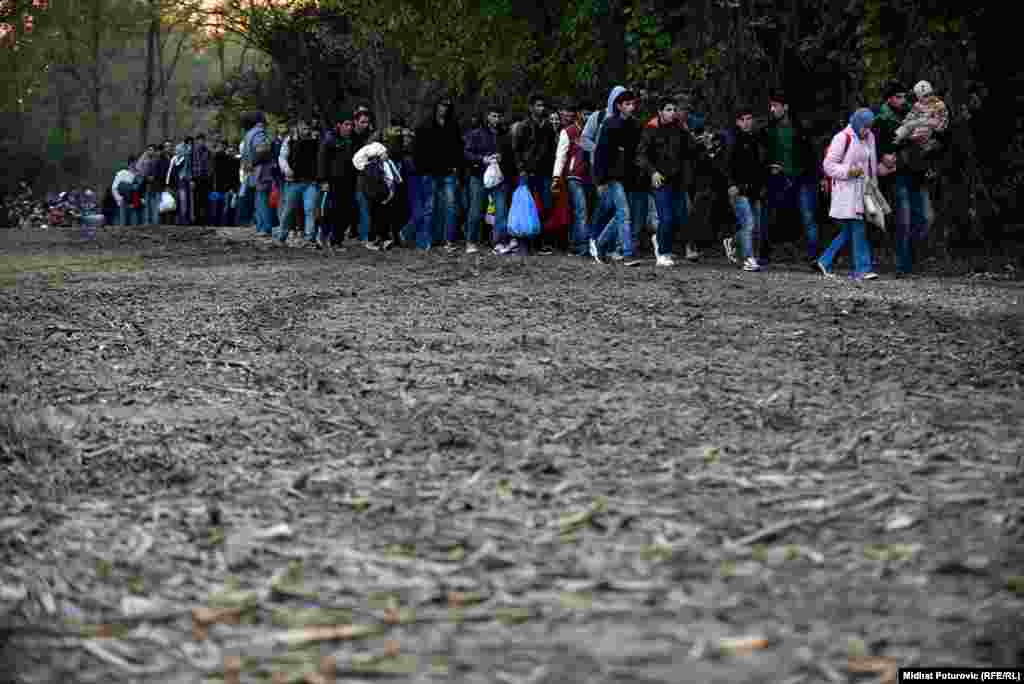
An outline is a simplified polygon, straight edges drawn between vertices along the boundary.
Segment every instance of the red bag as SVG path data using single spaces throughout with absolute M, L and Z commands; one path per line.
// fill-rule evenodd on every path
M 275 184 L 272 188 L 269 198 L 269 207 L 272 209 L 278 209 L 280 202 L 280 188 Z
M 543 230 L 545 234 L 551 235 L 563 240 L 568 240 L 568 229 L 572 219 L 569 194 L 567 190 L 563 188 L 557 196 L 551 212 L 544 223 Z

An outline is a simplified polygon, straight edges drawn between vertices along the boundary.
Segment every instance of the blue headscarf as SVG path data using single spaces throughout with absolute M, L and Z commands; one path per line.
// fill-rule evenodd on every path
M 871 126 L 874 120 L 874 114 L 869 108 L 859 108 L 850 116 L 849 123 L 855 132 L 859 137 L 863 129 Z

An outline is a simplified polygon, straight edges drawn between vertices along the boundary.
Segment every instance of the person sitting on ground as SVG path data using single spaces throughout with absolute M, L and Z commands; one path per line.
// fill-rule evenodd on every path
M 895 133 L 895 142 L 899 143 L 908 138 L 914 143 L 920 146 L 923 151 L 930 152 L 937 148 L 939 144 L 935 134 L 945 131 L 949 122 L 949 116 L 947 107 L 944 101 L 935 94 L 930 83 L 922 80 L 914 86 L 913 91 L 917 100 Z

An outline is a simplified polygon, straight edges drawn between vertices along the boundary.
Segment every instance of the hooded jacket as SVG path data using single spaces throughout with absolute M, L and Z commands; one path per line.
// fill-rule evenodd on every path
M 580 145 L 587 154 L 592 167 L 594 162 L 594 155 L 603 122 L 615 114 L 614 104 L 619 95 L 626 91 L 625 87 L 620 85 L 612 88 L 609 95 L 606 108 L 603 112 L 599 110 L 592 113 L 588 118 L 583 130 L 580 141 Z
M 864 186 L 866 177 L 877 177 L 877 161 L 874 135 L 869 131 L 866 140 L 862 141 L 852 123 L 834 136 L 826 154 L 823 164 L 824 173 L 833 180 L 829 216 L 836 219 L 851 219 L 862 218 L 864 214 Z M 854 167 L 862 168 L 865 175 L 856 178 L 850 177 L 850 170 Z
M 419 175 L 439 177 L 457 175 L 464 165 L 464 144 L 453 106 L 447 111 L 443 126 L 437 122 L 437 102 L 433 107 L 429 118 L 422 122 L 415 132 L 415 140 L 413 148 L 414 163 Z
M 642 132 L 639 124 L 634 117 L 624 118 L 614 108 L 616 97 L 610 97 L 611 108 L 615 111 L 613 115 L 605 119 L 599 141 L 595 150 L 593 173 L 594 181 L 599 187 L 613 181 L 622 182 L 627 191 L 646 190 L 648 185 L 642 181 L 636 162 Z

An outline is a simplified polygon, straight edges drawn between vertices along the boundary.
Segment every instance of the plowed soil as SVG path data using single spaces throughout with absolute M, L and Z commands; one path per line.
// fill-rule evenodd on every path
M 568 256 L 517 258 L 349 249 L 331 256 L 305 249 L 272 249 L 246 229 L 104 228 L 93 242 L 70 231 L 0 231 L 0 249 L 9 281 L 0 291 L 0 675 L 16 682 L 231 682 L 231 656 L 242 656 L 239 682 L 314 681 L 323 656 L 333 656 L 338 681 L 577 682 L 895 682 L 890 665 L 1024 665 L 1024 283 L 932 273 L 906 280 L 828 281 L 796 264 L 745 274 L 716 256 L 674 268 L 603 266 Z M 231 608 L 217 620 L 194 609 Z M 327 634 L 313 625 L 351 626 Z

